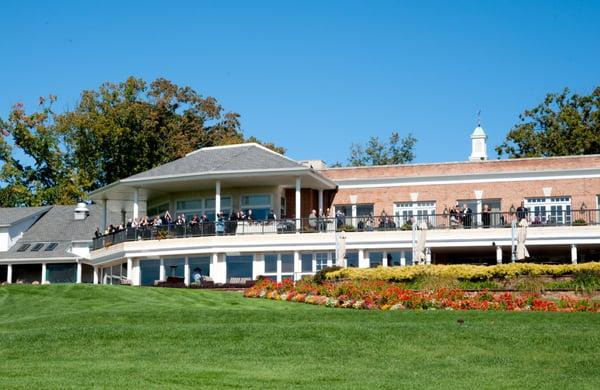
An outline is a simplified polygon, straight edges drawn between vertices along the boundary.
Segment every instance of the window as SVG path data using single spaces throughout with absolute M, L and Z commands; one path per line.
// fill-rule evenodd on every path
M 435 226 L 436 203 L 433 201 L 426 201 L 422 202 L 402 202 L 394 204 L 394 214 L 396 218 L 396 225 L 400 227 L 410 222 L 412 217 L 416 216 L 417 222 L 426 221 L 431 225 Z
M 46 251 L 53 251 L 58 245 L 59 244 L 55 242 L 53 243 L 48 244 L 48 245 L 45 250 Z
M 193 218 L 194 214 L 198 214 L 198 216 L 201 216 L 203 212 L 202 199 L 189 199 L 187 200 L 178 200 L 176 203 L 176 215 L 171 217 L 176 218 L 176 216 L 181 214 L 185 214 L 187 222 Z
M 384 265 L 383 264 L 383 253 L 381 252 L 369 252 L 368 257 L 369 255 L 369 268 L 373 268 Z
M 27 250 L 31 245 L 32 244 L 24 244 L 20 246 L 17 250 L 17 252 L 23 252 Z
M 190 283 L 199 284 L 201 280 L 202 276 L 210 276 L 210 269 L 211 259 L 207 255 L 202 257 L 190 257 L 188 261 L 190 272 L 189 278 Z
M 374 208 L 373 204 L 361 204 L 353 205 L 343 204 L 341 205 L 335 205 L 336 215 L 338 211 L 341 211 L 344 215 L 343 219 L 338 221 L 338 228 L 340 223 L 348 225 L 351 225 L 360 229 L 371 230 L 374 223 L 373 218 L 367 218 L 373 216 Z M 354 218 L 352 209 L 354 205 L 356 208 L 356 218 Z
M 157 215 L 164 215 L 165 212 L 169 210 L 169 204 L 170 203 L 166 202 L 161 204 L 148 207 L 147 214 L 148 217 L 154 217 Z
M 243 211 L 246 215 L 251 208 L 254 220 L 266 220 L 269 212 L 272 208 L 271 195 L 269 194 L 255 194 L 251 195 L 242 195 L 240 204 Z
M 373 215 L 374 209 L 374 204 L 356 204 L 356 217 L 367 217 Z M 341 211 L 347 217 L 352 217 L 352 205 L 346 204 L 340 205 L 335 205 L 336 212 Z
M 202 207 L 202 200 L 200 199 L 193 199 L 191 200 L 181 200 L 176 202 L 177 208 L 179 210 L 200 210 Z
M 359 266 L 358 261 L 358 252 L 347 252 L 346 255 L 346 263 L 347 267 L 357 267 Z
M 501 225 L 501 199 L 458 199 L 457 202 L 461 210 L 464 204 L 471 209 L 473 217 L 472 222 L 473 226 L 478 225 L 493 226 L 497 226 Z M 483 210 L 483 205 L 488 205 L 491 211 L 491 214 L 489 218 L 489 225 L 484 224 L 481 213 L 478 213 L 479 210 Z
M 282 273 L 293 273 L 294 271 L 294 255 L 292 254 L 283 254 L 281 255 L 282 269 Z
M 216 210 L 215 212 L 216 202 L 215 198 L 209 198 L 205 200 L 205 207 L 204 212 L 207 216 L 209 220 L 214 220 L 216 216 Z M 221 210 L 227 218 L 231 212 L 231 197 L 221 197 Z
M 276 273 L 277 271 L 277 260 L 278 256 L 275 254 L 268 254 L 264 256 L 265 266 L 265 273 Z
M 214 221 L 215 217 L 215 205 L 216 203 L 215 198 L 195 198 L 191 199 L 180 199 L 176 201 L 176 215 L 173 215 L 174 218 L 182 213 L 186 215 L 186 220 L 188 221 L 192 219 L 195 214 L 201 216 L 205 213 L 210 221 Z M 227 217 L 231 212 L 231 197 L 221 197 L 221 209 Z
M 566 224 L 571 223 L 571 198 L 568 196 L 561 196 L 563 197 L 531 198 L 525 198 L 525 207 L 529 209 L 529 218 L 532 224 Z
M 32 252 L 36 252 L 41 250 L 40 249 L 45 245 L 42 243 L 38 243 L 34 245 L 31 249 Z
M 332 262 L 331 260 L 332 254 L 330 253 L 325 252 L 323 253 L 317 253 L 315 254 L 316 264 L 316 270 L 319 271 L 326 267 L 331 266 Z
M 294 275 L 294 255 L 290 253 L 285 254 L 265 254 L 264 257 L 265 270 L 264 273 L 270 275 L 277 274 L 278 268 L 278 262 L 282 263 L 281 264 L 281 279 L 289 278 L 293 279 Z
M 301 271 L 304 272 L 312 272 L 312 263 L 313 255 L 310 253 L 305 253 L 301 254 Z
M 252 280 L 253 260 L 253 255 L 247 255 L 231 256 L 227 255 L 226 258 L 226 275 L 228 283 L 244 283 L 248 280 Z

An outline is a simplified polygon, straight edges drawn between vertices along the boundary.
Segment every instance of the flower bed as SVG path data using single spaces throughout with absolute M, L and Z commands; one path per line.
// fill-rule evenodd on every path
M 406 289 L 397 284 L 384 281 L 361 280 L 336 282 L 329 281 L 319 284 L 305 279 L 295 283 L 288 279 L 278 283 L 265 279 L 243 292 L 245 297 L 281 300 L 345 308 L 381 310 L 419 309 L 426 310 L 498 310 L 521 311 L 558 311 L 562 312 L 585 311 L 600 312 L 600 303 L 589 298 L 576 298 L 566 295 L 554 299 L 544 298 L 539 293 L 517 292 L 492 293 L 486 290 L 471 292 L 455 289 L 442 289 L 431 291 L 419 291 Z
M 519 276 L 538 276 L 542 275 L 559 276 L 569 275 L 579 272 L 591 272 L 600 274 L 600 262 L 591 262 L 581 264 L 547 265 L 528 263 L 514 263 L 491 266 L 469 265 L 439 265 L 395 267 L 359 268 L 346 268 L 336 271 L 327 273 L 326 278 L 331 279 L 357 279 L 399 281 L 412 281 L 419 278 L 429 276 L 448 277 L 466 280 L 479 280 L 510 279 Z

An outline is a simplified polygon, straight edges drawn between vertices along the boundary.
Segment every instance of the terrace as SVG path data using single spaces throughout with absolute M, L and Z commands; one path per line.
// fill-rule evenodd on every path
M 515 212 L 492 212 L 487 214 L 483 213 L 473 213 L 454 220 L 446 213 L 415 216 L 397 215 L 350 217 L 338 214 L 334 217 L 326 217 L 291 219 L 237 220 L 206 221 L 195 224 L 188 223 L 181 225 L 170 223 L 158 226 L 128 227 L 93 239 L 93 250 L 105 248 L 115 244 L 131 241 L 220 236 L 264 235 L 273 234 L 309 234 L 341 231 L 350 232 L 380 232 L 411 231 L 425 221 L 429 230 L 450 230 L 465 236 L 474 230 L 487 229 L 510 229 L 517 216 Z M 528 217 L 531 228 L 592 226 L 598 225 L 600 210 L 590 208 L 589 210 L 551 211 L 542 214 L 538 213 Z

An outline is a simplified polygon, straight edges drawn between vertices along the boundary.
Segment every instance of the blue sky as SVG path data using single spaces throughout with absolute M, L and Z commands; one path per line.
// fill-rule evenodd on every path
M 0 5 L 0 115 L 5 116 L 14 102 L 22 101 L 32 108 L 40 95 L 58 94 L 57 110 L 73 107 L 83 89 L 95 88 L 104 81 L 121 81 L 130 75 L 150 80 L 160 76 L 217 98 L 226 109 L 241 113 L 244 132 L 286 147 L 290 157 L 323 159 L 328 162 L 347 160 L 351 142 L 364 142 L 371 134 L 386 138 L 394 129 L 402 134 L 412 133 L 417 137 L 416 162 L 464 161 L 470 153 L 469 135 L 476 123 L 476 112 L 481 108 L 483 125 L 488 133 L 490 158 L 496 157 L 493 147 L 501 142 L 522 111 L 541 102 L 546 93 L 568 87 L 579 93 L 589 93 L 600 81 L 600 1 L 545 1 L 533 2 L 479 1 L 464 2 L 336 1 L 243 1 L 163 2 L 59 1 L 49 2 L 3 1 Z

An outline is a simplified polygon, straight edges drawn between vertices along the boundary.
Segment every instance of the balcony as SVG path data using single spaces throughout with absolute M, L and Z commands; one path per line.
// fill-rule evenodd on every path
M 339 231 L 354 232 L 388 232 L 413 230 L 414 225 L 423 226 L 422 222 L 426 223 L 428 229 L 452 231 L 467 236 L 473 231 L 482 231 L 486 229 L 509 229 L 517 218 L 516 213 L 500 212 L 470 213 L 454 218 L 448 214 L 407 215 L 351 217 L 341 215 L 331 218 L 312 218 L 253 221 L 221 221 L 200 223 L 192 226 L 169 224 L 139 228 L 129 228 L 98 237 L 93 239 L 92 251 L 109 247 L 115 244 L 134 241 L 175 239 L 197 237 L 262 235 L 313 234 Z M 582 226 L 591 226 L 598 225 L 599 210 L 589 210 L 537 213 L 528 215 L 530 228 Z

